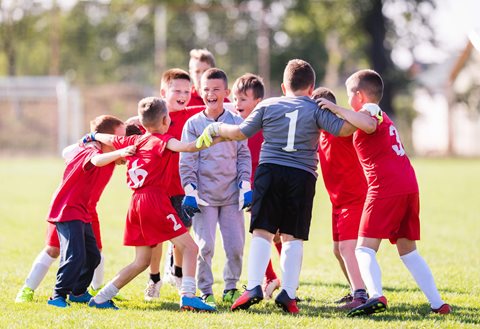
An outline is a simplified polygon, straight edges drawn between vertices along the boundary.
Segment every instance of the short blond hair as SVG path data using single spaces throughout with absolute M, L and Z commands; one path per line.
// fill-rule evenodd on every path
M 201 62 L 204 62 L 210 65 L 210 67 L 214 67 L 216 66 L 215 62 L 215 58 L 211 52 L 204 48 L 205 49 L 192 49 L 190 52 L 190 58 L 193 59 L 197 60 Z
M 168 113 L 167 109 L 166 104 L 163 100 L 157 97 L 146 97 L 139 101 L 138 106 L 138 112 L 140 123 L 145 127 L 153 127 L 165 117 Z

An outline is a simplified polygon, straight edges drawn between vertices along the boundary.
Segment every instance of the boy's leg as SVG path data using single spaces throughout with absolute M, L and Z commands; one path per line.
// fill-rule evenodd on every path
M 237 282 L 239 281 L 242 270 L 243 255 L 245 240 L 245 228 L 243 212 L 238 210 L 238 205 L 234 204 L 235 205 L 222 206 L 219 210 L 219 225 L 222 236 L 223 247 L 226 255 L 226 262 L 224 267 L 223 276 L 225 284 L 225 290 L 229 290 L 236 289 Z
M 212 270 L 212 260 L 214 253 L 216 230 L 220 208 L 211 206 L 201 206 L 201 213 L 196 213 L 193 219 L 193 226 L 195 241 L 197 243 L 199 250 L 199 254 L 197 258 L 197 283 L 202 295 L 213 295 L 213 291 L 212 288 L 214 281 Z
M 91 282 L 91 286 L 93 290 L 97 290 L 101 288 L 104 282 L 105 259 L 105 258 L 102 252 L 100 252 L 101 259 L 99 264 L 96 268 Z
M 60 265 L 57 274 L 57 278 L 53 294 L 51 299 L 61 298 L 65 299 L 67 295 L 71 292 L 77 281 L 80 275 L 86 259 L 86 254 L 84 232 L 85 227 L 79 219 L 74 221 L 62 222 L 56 223 L 57 230 L 60 243 Z
M 354 308 L 363 304 L 367 301 L 368 297 L 366 290 L 365 285 L 362 279 L 357 260 L 355 253 L 356 243 L 357 245 L 357 239 L 353 239 L 351 240 L 347 240 L 339 241 L 339 250 L 349 278 L 348 282 L 349 280 L 351 286 L 353 298 L 352 302 L 348 303 L 340 308 L 346 309 L 350 309 Z
M 421 289 L 427 298 L 433 310 L 438 309 L 445 303 L 441 298 L 437 288 L 432 274 L 429 267 L 425 261 L 417 251 L 415 241 L 402 238 L 397 240 L 397 248 L 401 259 L 415 280 L 420 289 Z
M 198 253 L 198 246 L 193 240 L 189 233 L 185 233 L 171 240 L 177 250 L 182 253 L 183 259 L 182 267 L 183 269 L 183 274 L 182 285 L 180 290 L 181 298 L 180 307 L 184 310 L 192 310 L 215 311 L 215 307 L 207 304 L 200 299 L 195 297 L 196 287 L 195 275 L 196 273 L 196 265 Z
M 150 268 L 149 279 L 145 291 L 144 297 L 146 301 L 150 301 L 154 299 L 159 297 L 159 291 L 162 285 L 161 281 L 160 272 L 160 265 L 162 254 L 162 242 L 155 247 L 151 249 L 152 255 L 151 253 L 151 258 L 149 268 Z
M 303 256 L 303 240 L 297 239 L 290 235 L 282 234 L 282 251 L 280 260 L 280 264 L 282 272 L 282 289 L 286 291 L 290 299 L 295 299 L 296 295 L 296 291 L 299 285 L 299 279 L 301 268 Z
M 96 242 L 95 236 L 93 232 L 92 225 L 88 223 L 81 223 L 84 227 L 85 254 L 86 256 L 82 269 L 78 278 L 72 290 L 72 294 L 75 296 L 82 295 L 87 291 L 88 287 L 92 280 L 95 270 L 99 264 L 101 260 L 101 255 Z
M 111 281 L 107 283 L 93 299 L 96 304 L 102 304 L 111 300 L 119 291 L 122 288 L 132 280 L 139 274 L 143 272 L 149 266 L 151 258 L 152 248 L 149 246 L 135 246 L 135 260 L 130 264 L 123 268 Z
M 338 241 L 334 241 L 333 246 L 333 251 L 334 255 L 336 258 L 342 271 L 342 272 L 347 280 L 347 281 L 351 288 L 351 285 L 348 273 L 346 268 L 344 259 L 341 254 L 340 251 L 340 245 L 339 247 L 340 242 Z M 353 254 L 356 246 L 356 241 L 355 239 L 355 244 L 353 248 Z
M 38 255 L 34 261 L 32 265 L 31 269 L 26 279 L 23 287 L 21 288 L 16 297 L 15 302 L 19 303 L 33 301 L 33 296 L 34 292 L 37 288 L 48 272 L 49 268 L 58 257 L 60 252 L 59 248 L 50 246 L 46 246 Z

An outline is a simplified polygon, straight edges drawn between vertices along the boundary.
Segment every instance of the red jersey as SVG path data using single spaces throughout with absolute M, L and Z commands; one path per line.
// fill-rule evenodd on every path
M 406 154 L 400 139 L 398 132 L 390 118 L 383 112 L 383 122 L 377 125 L 376 131 L 372 134 L 368 134 L 358 129 L 353 136 L 353 141 L 357 154 L 366 176 L 368 184 L 368 190 L 367 197 L 376 197 L 383 198 L 405 194 L 414 193 L 418 193 L 418 186 L 414 170 Z
M 170 183 L 172 175 L 171 171 L 174 152 L 166 148 L 167 143 L 173 136 L 165 134 L 152 134 L 148 133 L 144 135 L 134 135 L 126 137 L 122 136 L 114 136 L 113 145 L 117 150 L 132 145 L 136 145 L 137 149 L 135 154 L 128 158 L 127 169 L 127 184 L 133 191 L 148 187 L 157 187 L 167 194 L 167 189 Z
M 251 155 L 252 166 L 251 175 L 251 181 L 253 184 L 253 180 L 255 172 L 255 171 L 259 163 L 259 161 L 261 146 L 264 140 L 262 131 L 260 129 L 260 131 L 248 139 L 248 147 L 250 151 Z
M 356 204 L 363 203 L 365 199 L 367 191 L 367 182 L 353 145 L 353 136 L 341 137 L 336 137 L 322 129 L 319 140 L 319 155 L 322 174 L 325 186 L 329 195 L 333 208 L 339 208 Z
M 169 113 L 171 119 L 171 123 L 167 133 L 179 140 L 181 140 L 182 131 L 185 123 L 190 117 L 200 112 L 205 109 L 205 104 L 200 106 L 193 106 L 182 110 Z M 181 184 L 181 181 L 179 173 L 179 153 L 173 151 L 171 164 L 172 168 L 170 169 L 172 174 L 171 181 L 168 188 L 168 192 L 169 196 L 184 195 L 184 190 Z
M 88 223 L 92 221 L 92 215 L 96 214 L 95 207 L 106 185 L 112 176 L 115 164 L 113 163 L 103 167 L 96 167 L 90 161 L 92 157 L 103 152 L 95 147 L 87 146 L 80 149 L 67 164 L 62 181 L 53 196 L 47 220 L 52 223 L 76 220 L 80 220 Z

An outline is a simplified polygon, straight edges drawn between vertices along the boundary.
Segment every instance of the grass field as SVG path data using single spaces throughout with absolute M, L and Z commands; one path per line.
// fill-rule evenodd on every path
M 379 253 L 379 260 L 383 273 L 384 291 L 389 300 L 389 311 L 366 318 L 347 319 L 344 313 L 336 310 L 332 301 L 347 292 L 345 281 L 331 251 L 330 206 L 320 179 L 318 183 L 310 240 L 306 244 L 298 296 L 305 300 L 299 304 L 301 316 L 284 315 L 271 300 L 252 307 L 249 312 L 230 313 L 226 304 L 218 303 L 219 312 L 214 314 L 178 312 L 178 295 L 173 287 L 164 284 L 159 302 L 149 303 L 143 302 L 143 290 L 148 276 L 146 271 L 120 292 L 130 300 L 118 303 L 120 311 L 103 311 L 89 308 L 83 305 L 75 305 L 67 309 L 57 309 L 47 306 L 46 301 L 51 293 L 58 264 L 54 263 L 45 280 L 35 293 L 35 303 L 15 304 L 14 299 L 26 276 L 35 257 L 43 247 L 46 224 L 44 219 L 52 194 L 60 180 L 63 165 L 60 159 L 2 159 L 0 161 L 0 218 L 1 222 L 0 251 L 1 268 L 0 277 L 0 327 L 11 328 L 350 328 L 480 328 L 480 225 L 479 214 L 480 160 L 454 159 L 417 159 L 413 161 L 420 185 L 422 232 L 419 250 L 431 268 L 442 296 L 454 307 L 454 314 L 443 316 L 429 314 L 429 305 L 398 257 L 393 246 L 384 241 Z M 124 168 L 119 167 L 99 204 L 99 210 L 106 261 L 106 281 L 133 259 L 133 248 L 122 246 L 124 220 L 130 194 L 124 182 Z M 214 266 L 215 280 L 214 291 L 218 302 L 223 288 L 221 276 L 224 256 L 221 245 L 217 244 Z M 247 236 L 245 263 L 251 236 Z M 274 264 L 278 269 L 278 256 L 273 253 Z M 245 266 L 241 284 L 247 283 Z

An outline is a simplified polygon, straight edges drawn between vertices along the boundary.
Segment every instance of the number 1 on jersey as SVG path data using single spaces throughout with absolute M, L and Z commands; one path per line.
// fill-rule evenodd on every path
M 298 110 L 295 110 L 295 111 L 287 113 L 284 115 L 290 120 L 289 125 L 287 143 L 286 147 L 282 148 L 284 151 L 288 152 L 292 152 L 297 151 L 294 147 L 294 143 L 296 128 L 296 124 L 298 116 Z

